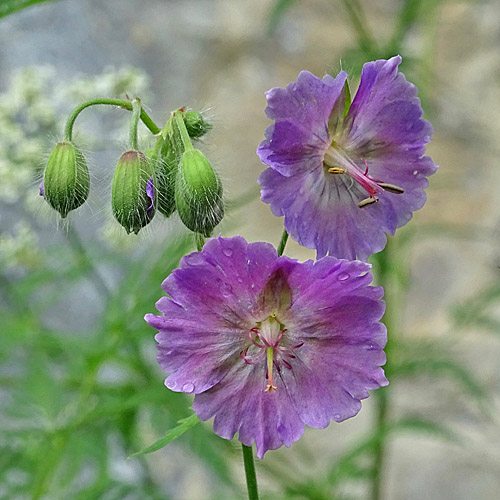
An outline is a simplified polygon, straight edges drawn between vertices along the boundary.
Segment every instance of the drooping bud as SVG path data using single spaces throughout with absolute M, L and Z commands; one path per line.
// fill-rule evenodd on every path
M 191 230 L 209 237 L 215 226 L 223 219 L 224 209 L 222 197 L 222 186 L 217 175 L 201 151 L 194 149 L 188 149 L 182 156 L 181 162 L 177 172 L 175 190 L 175 200 L 177 209 L 182 222 Z
M 156 206 L 154 166 L 152 160 L 139 151 L 132 150 L 124 153 L 119 160 L 115 170 L 112 185 L 112 209 L 115 217 L 128 233 L 134 232 L 136 234 L 151 221 L 154 215 Z
M 61 142 L 56 145 L 52 151 L 45 169 L 43 181 L 40 190 L 40 194 L 46 199 L 50 206 L 59 212 L 62 218 L 66 217 L 69 211 L 76 209 L 85 202 L 89 194 L 90 180 L 88 168 L 81 152 L 71 142 Z
M 169 217 L 176 209 L 175 202 L 175 181 L 180 161 L 180 156 L 175 147 L 169 134 L 163 141 L 156 163 L 156 190 L 158 199 L 157 208 L 165 217 Z
M 191 111 L 184 111 L 183 116 L 184 122 L 189 135 L 191 138 L 196 139 L 201 137 L 207 133 L 208 131 L 212 129 L 212 124 L 206 121 L 203 117 L 199 112 Z

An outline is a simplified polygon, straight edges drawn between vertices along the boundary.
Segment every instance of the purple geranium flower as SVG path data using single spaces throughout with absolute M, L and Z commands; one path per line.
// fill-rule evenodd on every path
M 398 57 L 366 63 L 363 67 L 359 88 L 346 115 L 345 112 L 345 85 L 347 74 L 342 70 L 336 78 L 327 75 L 320 79 L 306 71 L 300 73 L 297 80 L 284 88 L 274 88 L 267 92 L 267 116 L 276 122 L 266 130 L 266 140 L 261 143 L 257 151 L 263 163 L 269 166 L 259 177 L 263 201 L 270 204 L 274 215 L 285 217 L 284 224 L 291 236 L 303 246 L 316 249 L 319 258 L 328 254 L 343 258 L 366 260 L 370 255 L 383 249 L 386 243 L 386 233 L 392 234 L 411 219 L 413 211 L 420 209 L 427 199 L 424 190 L 428 185 L 428 178 L 438 167 L 425 155 L 425 144 L 431 140 L 432 125 L 422 118 L 422 111 L 415 86 L 407 81 L 402 73 L 397 72 L 402 57 Z
M 278 257 L 275 249 L 268 243 L 249 243 L 239 237 L 210 239 L 201 251 L 185 256 L 177 269 L 161 285 L 169 297 L 162 297 L 155 306 L 164 316 L 146 315 L 147 323 L 158 330 L 159 363 L 168 374 L 166 386 L 175 391 L 196 394 L 193 407 L 199 418 L 206 421 L 215 415 L 214 432 L 228 440 L 238 432 L 240 441 L 249 447 L 255 441 L 258 455 L 261 459 L 267 450 L 290 445 L 302 436 L 306 424 L 318 428 L 326 427 L 331 419 L 340 422 L 357 414 L 370 389 L 376 389 L 388 383 L 381 367 L 385 362 L 386 328 L 378 321 L 384 313 L 383 288 L 368 286 L 372 280 L 367 263 L 326 257 L 316 262 L 300 263 L 287 257 Z

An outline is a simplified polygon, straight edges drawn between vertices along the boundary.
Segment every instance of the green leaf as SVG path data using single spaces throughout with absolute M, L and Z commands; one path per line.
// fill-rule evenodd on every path
M 200 422 L 196 414 L 192 414 L 192 415 L 184 419 L 178 421 L 179 425 L 168 431 L 164 436 L 154 443 L 147 447 L 127 457 L 129 459 L 156 451 L 164 447 L 181 436 L 190 429 Z
M 2 3 L 0 5 L 0 18 L 4 17 L 8 15 L 21 10 L 30 6 L 44 2 L 51 1 L 53 0 L 2 0 Z

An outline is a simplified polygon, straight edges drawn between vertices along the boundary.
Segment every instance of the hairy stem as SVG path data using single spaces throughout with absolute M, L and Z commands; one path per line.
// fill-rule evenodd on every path
M 91 106 L 98 105 L 106 105 L 119 107 L 131 111 L 134 109 L 131 101 L 122 99 L 102 98 L 97 98 L 82 103 L 75 108 L 70 115 L 67 120 L 64 132 L 64 140 L 70 142 L 72 138 L 74 124 L 79 114 L 85 109 Z M 140 118 L 148 129 L 154 134 L 159 134 L 160 129 L 143 109 L 141 109 Z
M 137 98 L 132 101 L 132 117 L 130 125 L 130 137 L 129 135 L 130 148 L 133 150 L 138 150 L 138 124 L 142 108 L 140 99 Z

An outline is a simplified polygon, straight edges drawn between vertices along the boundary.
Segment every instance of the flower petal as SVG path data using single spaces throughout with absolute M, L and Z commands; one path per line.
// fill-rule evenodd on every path
M 372 253 L 382 250 L 387 242 L 384 232 L 393 234 L 397 226 L 398 218 L 393 206 L 387 202 L 385 197 L 378 203 L 365 209 L 360 209 L 357 203 L 367 195 L 356 183 L 350 184 L 344 180 L 344 176 L 326 176 L 322 168 L 291 177 L 284 177 L 273 169 L 266 169 L 259 177 L 258 181 L 263 188 L 261 192 L 262 201 L 271 204 L 271 209 L 276 216 L 285 216 L 284 224 L 291 237 L 305 247 L 317 249 L 318 259 L 328 254 L 341 258 L 366 260 Z
M 305 426 L 291 403 L 286 390 L 279 378 L 275 381 L 278 389 L 271 393 L 265 391 L 266 386 L 265 369 L 264 363 L 258 366 L 242 364 L 233 368 L 220 383 L 204 393 L 196 395 L 193 408 L 200 419 L 207 420 L 215 415 L 214 424 L 214 432 L 225 439 L 232 439 L 237 431 L 239 434 L 239 439 L 244 445 L 251 446 L 255 441 L 258 458 L 263 458 L 266 451 L 276 449 L 283 445 L 288 447 L 302 436 Z
M 265 134 L 266 140 L 261 143 L 257 152 L 263 163 L 272 166 L 284 176 L 288 176 L 308 170 L 322 164 L 323 155 L 330 143 L 328 128 L 328 120 L 336 102 L 343 92 L 347 73 L 341 72 L 335 79 L 328 75 L 321 80 L 308 72 L 304 71 L 299 74 L 297 81 L 290 83 L 285 89 L 274 88 L 267 92 L 268 105 L 266 109 L 266 115 L 276 120 L 275 124 L 267 129 Z

